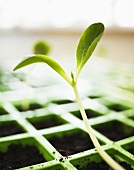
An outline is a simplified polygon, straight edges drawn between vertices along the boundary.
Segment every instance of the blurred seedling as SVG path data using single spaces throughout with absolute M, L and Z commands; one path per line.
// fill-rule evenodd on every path
M 43 40 L 39 40 L 35 42 L 33 46 L 33 54 L 40 54 L 47 55 L 49 54 L 51 50 L 51 46 L 50 45 L 47 41 Z M 29 87 L 30 89 L 28 82 L 29 78 L 29 74 L 26 74 L 24 78 L 23 79 L 24 83 L 25 82 L 24 94 L 24 98 L 21 105 L 21 110 L 25 111 L 28 110 L 29 110 L 30 106 L 29 97 L 28 99 L 29 93 Z

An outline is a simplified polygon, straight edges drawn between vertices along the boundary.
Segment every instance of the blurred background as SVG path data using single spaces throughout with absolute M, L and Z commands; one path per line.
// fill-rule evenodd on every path
M 93 55 L 110 60 L 117 62 L 121 62 L 130 64 L 134 64 L 134 1 L 132 0 L 1 0 L 0 3 L 0 65 L 6 64 L 11 65 L 11 61 L 15 59 L 19 61 L 26 55 L 32 53 L 32 45 L 38 40 L 42 39 L 47 41 L 52 47 L 51 53 L 50 54 L 53 58 L 62 59 L 62 60 L 75 58 L 75 53 L 77 44 L 80 36 L 83 31 L 91 24 L 95 22 L 101 22 L 105 24 L 106 29 L 103 37 L 102 38 Z M 17 63 L 16 62 L 12 67 Z

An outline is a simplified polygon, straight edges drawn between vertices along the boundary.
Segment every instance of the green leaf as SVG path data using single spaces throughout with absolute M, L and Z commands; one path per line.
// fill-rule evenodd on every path
M 45 55 L 39 54 L 35 55 L 30 55 L 22 60 L 13 70 L 14 71 L 21 68 L 31 64 L 36 63 L 42 62 L 47 64 L 60 75 L 70 84 L 71 84 L 71 82 L 64 70 L 62 68 L 56 61 Z
M 102 36 L 104 31 L 104 25 L 101 23 L 95 23 L 91 25 L 83 32 L 83 33 L 78 44 L 76 53 L 77 67 L 77 73 L 76 77 L 78 77 L 79 74 L 83 67 L 86 63 L 92 54 L 95 49 L 97 45 L 97 44 Z

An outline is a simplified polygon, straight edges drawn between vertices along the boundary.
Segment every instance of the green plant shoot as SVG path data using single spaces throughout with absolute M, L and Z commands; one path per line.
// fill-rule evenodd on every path
M 95 23 L 91 25 L 83 32 L 78 44 L 76 54 L 76 72 L 75 74 L 71 72 L 71 74 L 69 77 L 64 70 L 57 62 L 46 55 L 40 54 L 31 55 L 23 59 L 14 69 L 15 70 L 19 69 L 28 65 L 35 63 L 40 63 L 42 62 L 47 64 L 67 81 L 73 89 L 82 117 L 86 127 L 88 133 L 94 145 L 98 152 L 101 156 L 109 165 L 111 167 L 116 170 L 124 170 L 124 168 L 122 167 L 115 161 L 103 150 L 98 141 L 96 137 L 93 132 L 92 128 L 89 123 L 82 103 L 81 100 L 77 87 L 77 80 L 81 71 L 88 60 L 92 54 L 96 47 L 104 32 L 104 25 L 101 23 Z
M 33 49 L 33 53 L 36 54 L 41 54 L 48 55 L 49 51 L 50 53 L 51 46 L 47 43 L 48 42 L 44 40 L 41 40 L 37 41 L 35 44 L 34 42 Z M 29 88 L 28 81 L 27 83 L 28 78 L 26 75 L 23 81 L 27 84 L 26 85 L 24 93 L 24 98 L 21 105 L 22 110 L 28 110 L 30 107 L 30 103 L 28 97 Z
M 48 55 L 49 52 L 50 54 L 51 48 L 50 44 L 48 44 L 48 42 L 44 40 L 40 40 L 36 42 L 33 47 L 33 53 L 36 54 L 41 54 Z
M 35 44 L 34 42 L 33 49 L 33 53 L 35 54 L 39 54 L 48 55 L 50 51 L 51 47 L 49 43 L 48 45 L 48 42 L 44 40 L 41 40 L 37 41 Z M 24 98 L 22 102 L 22 110 L 28 110 L 30 107 L 29 99 L 28 98 L 29 86 L 27 81 L 28 79 L 26 75 L 24 81 L 26 84 L 24 96 Z

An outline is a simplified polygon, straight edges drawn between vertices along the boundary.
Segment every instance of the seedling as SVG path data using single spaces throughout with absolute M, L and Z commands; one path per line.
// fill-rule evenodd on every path
M 23 98 L 21 106 L 22 110 L 26 111 L 27 110 L 28 110 L 30 105 L 28 97 L 29 91 L 29 86 L 27 82 L 27 76 L 25 76 L 24 83 L 25 81 L 25 85 L 24 96 L 24 100 Z
M 48 45 L 48 42 L 44 40 L 40 40 L 36 42 L 33 47 L 33 53 L 36 54 L 41 54 L 48 55 L 49 52 L 50 54 L 51 47 L 49 43 Z
M 49 43 L 47 41 L 43 40 L 41 40 L 37 41 L 35 44 L 34 42 L 33 49 L 33 53 L 35 54 L 39 54 L 48 55 L 51 49 L 51 47 Z M 24 96 L 24 98 L 22 102 L 22 106 L 21 106 L 24 111 L 29 109 L 30 107 L 30 105 L 28 97 L 29 91 L 28 78 L 29 77 L 25 76 L 24 81 L 26 84 Z
M 92 128 L 89 123 L 79 94 L 77 86 L 77 83 L 79 75 L 84 66 L 85 65 L 95 49 L 103 34 L 104 30 L 104 25 L 101 23 L 95 23 L 91 25 L 83 32 L 77 47 L 76 54 L 76 71 L 74 74 L 72 71 L 69 77 L 64 70 L 60 65 L 59 63 L 58 63 L 54 60 L 46 55 L 38 54 L 34 55 L 30 55 L 22 60 L 14 69 L 15 70 L 19 69 L 25 66 L 35 63 L 42 62 L 47 64 L 54 70 L 62 77 L 66 80 L 66 81 L 73 89 L 82 117 L 86 127 L 89 135 L 95 147 L 101 156 L 113 169 L 118 170 L 124 170 L 124 168 L 122 167 L 105 152 L 100 145 L 96 137 L 93 132 Z

